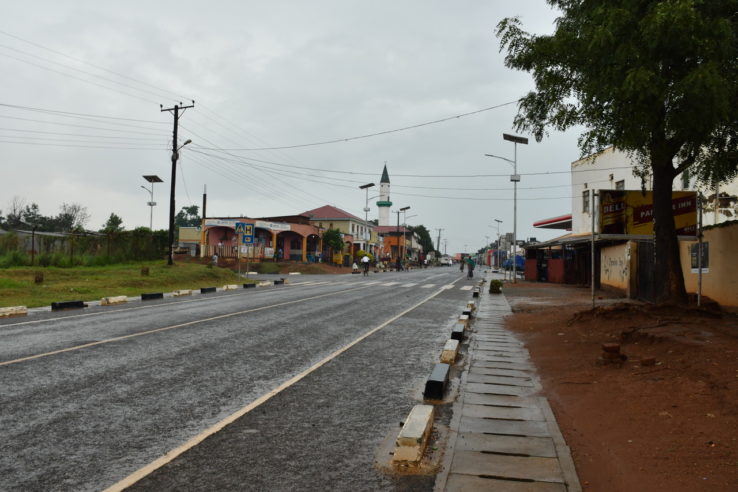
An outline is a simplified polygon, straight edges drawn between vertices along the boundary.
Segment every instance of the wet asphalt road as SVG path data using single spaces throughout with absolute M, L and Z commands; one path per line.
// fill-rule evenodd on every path
M 0 366 L 0 490 L 99 490 L 111 486 L 389 320 L 396 319 L 261 404 L 230 425 L 135 484 L 137 490 L 431 490 L 436 477 L 393 477 L 376 468 L 379 444 L 395 436 L 413 405 L 422 402 L 422 387 L 464 303 L 472 294 L 459 288 L 471 284 L 454 268 L 443 268 L 371 275 L 290 277 L 291 285 L 237 291 L 59 313 L 41 313 L 0 322 L 0 363 L 34 357 Z

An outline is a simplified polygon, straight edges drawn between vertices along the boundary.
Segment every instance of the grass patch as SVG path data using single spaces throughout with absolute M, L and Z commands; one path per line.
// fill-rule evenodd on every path
M 0 307 L 23 305 L 30 307 L 46 306 L 56 301 L 80 300 L 87 301 L 98 300 L 103 297 L 124 295 L 129 296 L 136 296 L 146 292 L 169 292 L 181 289 L 194 289 L 236 283 L 240 280 L 237 275 L 228 269 L 211 268 L 195 263 L 177 263 L 169 267 L 162 261 L 150 261 L 105 266 L 62 268 L 51 267 L 47 268 L 14 267 L 0 270 Z M 34 284 L 34 274 L 41 271 L 44 275 L 44 283 Z M 149 276 L 141 276 L 141 270 L 144 265 L 149 268 Z

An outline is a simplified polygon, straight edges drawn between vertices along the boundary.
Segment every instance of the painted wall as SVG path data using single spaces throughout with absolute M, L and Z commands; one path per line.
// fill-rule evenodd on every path
M 629 243 L 624 243 L 618 245 L 603 247 L 600 253 L 600 277 L 601 285 L 613 287 L 621 290 L 627 293 L 629 289 L 631 276 L 631 248 Z
M 703 241 L 708 244 L 709 255 L 707 268 L 703 270 L 702 281 L 702 295 L 709 297 L 723 306 L 738 307 L 738 266 L 736 245 L 738 245 L 738 224 L 733 224 L 704 231 Z M 686 290 L 690 293 L 696 293 L 698 288 L 698 272 L 696 268 L 693 269 L 691 263 L 690 246 L 698 243 L 683 241 L 680 244 L 680 254 Z
M 547 259 L 548 271 L 548 282 L 557 283 L 565 283 L 565 263 L 563 258 L 557 258 L 553 259 Z

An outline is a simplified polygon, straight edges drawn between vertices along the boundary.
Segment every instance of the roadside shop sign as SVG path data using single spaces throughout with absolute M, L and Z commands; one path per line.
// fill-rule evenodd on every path
M 599 190 L 600 204 L 598 214 L 601 234 L 653 235 L 653 192 L 638 190 Z M 677 235 L 682 236 L 697 236 L 697 192 L 682 191 L 673 191 L 672 196 L 672 213 L 674 218 Z

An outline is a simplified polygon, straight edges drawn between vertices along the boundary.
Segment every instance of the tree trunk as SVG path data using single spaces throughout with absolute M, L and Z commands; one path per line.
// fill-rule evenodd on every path
M 655 266 L 654 270 L 655 296 L 655 302 L 662 303 L 667 302 L 682 303 L 686 304 L 687 298 L 680 258 L 679 247 L 672 210 L 672 185 L 674 174 L 671 158 L 659 158 L 652 154 L 651 162 L 653 174 L 653 212 L 655 243 Z

